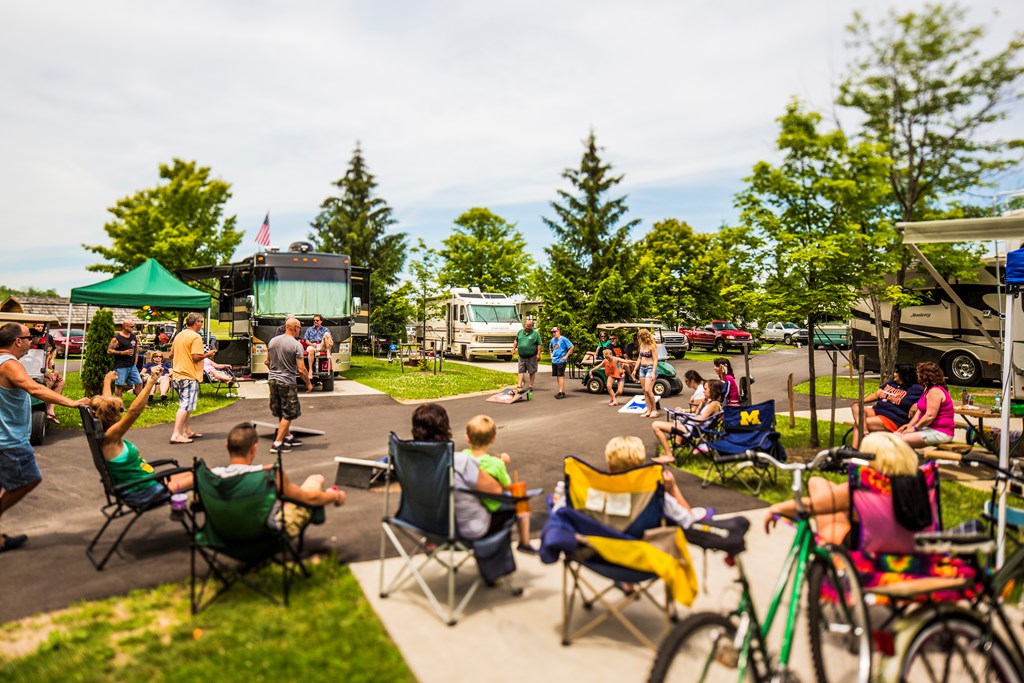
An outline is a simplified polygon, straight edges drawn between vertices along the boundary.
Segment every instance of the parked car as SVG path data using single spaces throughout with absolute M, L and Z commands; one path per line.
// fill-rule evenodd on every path
M 69 337 L 65 338 L 68 329 L 54 328 L 50 328 L 50 333 L 53 338 L 56 348 L 56 354 L 62 358 L 66 353 L 75 354 L 82 354 L 85 343 L 85 332 L 81 329 L 71 329 Z
M 658 359 L 657 378 L 654 383 L 653 392 L 656 396 L 669 396 L 680 393 L 684 386 L 675 369 L 668 360 L 670 354 L 664 344 L 658 344 Z M 599 394 L 606 391 L 607 376 L 604 371 L 603 366 L 597 364 L 583 375 L 582 380 L 583 385 L 590 393 Z M 639 382 L 632 381 L 627 371 L 624 380 L 623 394 L 632 395 L 642 394 L 643 390 Z
M 673 330 L 660 321 L 655 319 L 645 319 L 640 322 L 648 326 L 654 336 L 656 342 L 664 345 L 669 355 L 677 359 L 683 359 L 690 346 L 687 337 Z
M 796 343 L 797 339 L 796 335 L 800 328 L 800 326 L 792 322 L 774 322 L 767 324 L 761 335 L 763 340 L 777 343 L 780 342 L 789 345 Z
M 690 328 L 680 328 L 679 332 L 687 337 L 691 348 L 700 347 L 712 349 L 720 354 L 731 348 L 737 348 L 742 349 L 743 343 L 751 343 L 755 341 L 750 333 L 736 327 L 732 322 L 721 320 L 715 320 L 703 326 L 697 326 Z
M 851 348 L 851 331 L 848 321 L 840 320 L 827 320 L 816 323 L 814 337 L 814 348 Z M 795 340 L 800 343 L 806 345 L 809 337 L 807 328 L 801 328 L 796 335 Z

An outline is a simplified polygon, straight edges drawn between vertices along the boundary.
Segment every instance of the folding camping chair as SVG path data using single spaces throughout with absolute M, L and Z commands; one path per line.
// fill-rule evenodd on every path
M 542 533 L 541 559 L 548 563 L 557 561 L 559 553 L 563 553 L 563 612 L 562 643 L 566 646 L 611 618 L 617 620 L 642 644 L 655 648 L 654 642 L 623 612 L 628 606 L 645 599 L 657 607 L 664 619 L 665 628 L 676 619 L 675 602 L 691 605 L 696 593 L 697 582 L 683 533 L 679 527 L 662 525 L 664 494 L 661 465 L 650 463 L 617 473 L 606 473 L 572 456 L 567 456 L 563 464 L 566 487 L 566 505 L 552 513 Z M 574 630 L 572 625 L 577 599 L 586 611 L 599 602 L 607 609 Z M 664 599 L 655 598 L 652 590 L 659 580 L 665 582 Z M 596 574 L 605 585 L 599 588 L 588 573 Z M 633 590 L 623 589 L 628 584 L 635 586 Z
M 283 528 L 272 528 L 267 524 L 271 514 L 285 504 L 303 505 L 283 498 L 276 473 L 280 470 L 280 460 L 271 468 L 223 478 L 211 472 L 202 459 L 196 461 L 194 470 L 196 506 L 203 514 L 203 524 L 196 526 L 193 534 L 190 584 L 191 610 L 194 615 L 204 609 L 237 583 L 243 583 L 275 604 L 288 605 L 290 586 L 295 575 L 300 572 L 307 578 L 310 574 L 300 558 L 306 526 L 295 539 L 290 537 Z M 248 576 L 269 563 L 281 566 L 283 579 L 282 602 Z M 223 585 L 204 603 L 204 594 L 211 578 L 217 578 Z M 325 519 L 324 507 L 311 507 L 311 524 L 322 524 Z M 203 559 L 209 568 L 200 581 L 197 570 L 197 556 Z M 224 561 L 221 556 L 236 561 L 235 565 Z
M 385 475 L 385 511 L 381 526 L 380 573 L 380 594 L 383 599 L 399 589 L 410 579 L 414 579 L 439 617 L 449 625 L 454 625 L 481 584 L 504 580 L 513 596 L 519 596 L 523 590 L 514 586 L 509 578 L 516 568 L 511 546 L 511 529 L 515 521 L 514 515 L 496 532 L 478 539 L 470 540 L 459 537 L 455 516 L 455 492 L 454 445 L 451 441 L 441 442 L 406 441 L 391 433 Z M 447 581 L 446 605 L 442 606 L 429 585 L 423 569 L 435 561 L 444 569 Z M 457 605 L 456 572 L 471 558 L 475 559 L 479 573 Z M 385 588 L 385 562 L 388 541 L 403 560 L 402 568 Z M 393 475 L 402 486 L 397 514 L 390 515 L 390 482 Z M 526 497 L 496 496 L 471 491 L 465 492 L 481 497 L 511 502 L 525 500 L 543 491 L 528 491 Z M 425 556 L 417 565 L 412 557 L 425 552 Z
M 719 439 L 706 441 L 708 450 L 709 464 L 702 483 L 702 488 L 713 482 L 740 481 L 755 495 L 759 494 L 765 483 L 774 484 L 776 477 L 775 468 L 763 462 L 740 457 L 747 449 L 766 452 L 783 462 L 787 457 L 780 440 L 780 435 L 775 429 L 775 404 L 774 399 L 749 406 L 725 406 L 722 422 L 723 432 Z
M 666 409 L 667 420 L 674 424 L 669 434 L 669 439 L 677 466 L 681 466 L 694 452 L 707 452 L 701 447 L 708 441 L 720 438 L 723 434 L 721 427 L 723 411 L 716 412 L 703 420 L 696 420 L 696 414 L 680 410 Z
M 228 381 L 215 380 L 208 372 L 204 371 L 204 382 L 213 387 L 217 396 L 222 389 L 226 389 L 226 395 L 228 398 L 237 396 L 237 388 L 238 386 L 237 379 L 233 371 L 229 369 L 221 371 L 231 375 Z M 233 386 L 236 390 L 236 392 L 232 392 Z
M 79 406 L 80 414 L 94 464 L 100 476 L 107 502 L 101 509 L 106 521 L 86 549 L 86 554 L 97 570 L 102 570 L 109 559 L 138 519 L 145 513 L 162 507 L 170 501 L 170 491 L 153 501 L 146 507 L 135 506 L 123 499 L 124 491 L 146 481 L 159 481 L 174 474 L 188 472 L 190 468 L 178 466 L 177 461 L 172 459 L 161 459 L 148 462 L 155 469 L 152 474 L 129 484 L 115 485 L 107 462 L 102 453 L 101 447 L 105 432 L 101 423 L 87 406 Z M 97 560 L 95 548 L 112 522 L 125 516 L 131 516 L 130 520 L 101 559 Z M 187 513 L 180 520 L 186 532 L 190 533 L 190 518 Z

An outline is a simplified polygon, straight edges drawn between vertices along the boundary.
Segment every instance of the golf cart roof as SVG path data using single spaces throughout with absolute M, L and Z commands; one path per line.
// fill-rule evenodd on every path
M 597 325 L 596 328 L 600 330 L 633 329 L 653 329 L 652 324 L 640 322 L 620 322 L 618 323 L 602 323 Z
M 11 322 L 24 323 L 22 324 L 46 323 L 59 324 L 59 320 L 54 314 L 33 314 L 10 312 L 0 312 L 0 324 Z

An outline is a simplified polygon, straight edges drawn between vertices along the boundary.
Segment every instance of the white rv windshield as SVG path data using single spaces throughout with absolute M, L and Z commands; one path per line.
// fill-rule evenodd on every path
M 514 305 L 485 305 L 473 304 L 468 306 L 468 317 L 470 322 L 501 322 L 514 323 L 519 321 Z

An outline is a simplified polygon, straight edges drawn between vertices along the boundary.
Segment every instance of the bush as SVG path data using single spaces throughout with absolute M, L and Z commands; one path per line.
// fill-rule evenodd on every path
M 114 321 L 112 311 L 107 309 L 100 309 L 95 314 L 88 328 L 88 340 L 83 358 L 81 378 L 84 392 L 86 396 L 91 396 L 102 392 L 103 380 L 106 374 L 113 369 L 113 357 L 107 353 L 108 346 L 115 333 Z

